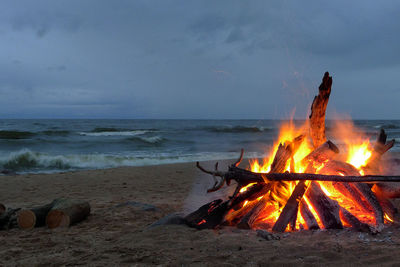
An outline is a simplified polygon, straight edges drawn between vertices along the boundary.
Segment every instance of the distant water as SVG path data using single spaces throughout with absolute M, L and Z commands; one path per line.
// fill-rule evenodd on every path
M 170 163 L 236 158 L 241 148 L 245 149 L 247 157 L 262 157 L 270 148 L 277 136 L 282 121 L 274 120 L 0 120 L 0 168 L 12 170 L 18 172 L 53 172 L 84 169 L 94 169 L 124 166 L 133 166 L 154 165 Z M 385 128 L 389 139 L 397 139 L 397 145 L 391 150 L 400 151 L 400 121 L 371 120 L 355 121 L 355 125 L 361 128 L 369 135 L 376 135 L 381 127 Z

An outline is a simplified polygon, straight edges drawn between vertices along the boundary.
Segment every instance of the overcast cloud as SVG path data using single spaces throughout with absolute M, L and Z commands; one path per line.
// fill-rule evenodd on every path
M 240 118 L 274 119 L 287 118 L 295 108 L 297 118 L 305 118 L 324 72 L 329 70 L 333 77 L 333 89 L 327 113 L 348 114 L 357 119 L 400 119 L 400 89 L 397 81 L 400 73 L 400 44 L 399 1 L 169 1 L 99 1 L 58 1 L 3 1 L 0 10 L 0 113 L 2 118 Z

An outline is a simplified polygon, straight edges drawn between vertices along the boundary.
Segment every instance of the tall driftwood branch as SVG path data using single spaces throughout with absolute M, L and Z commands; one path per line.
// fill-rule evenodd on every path
M 311 106 L 311 113 L 309 117 L 310 121 L 310 135 L 313 142 L 314 148 L 316 148 L 322 144 L 326 141 L 325 130 L 325 115 L 326 109 L 331 91 L 332 81 L 332 77 L 330 77 L 328 72 L 326 72 L 323 77 L 321 85 L 319 87 L 319 94 L 315 97 Z

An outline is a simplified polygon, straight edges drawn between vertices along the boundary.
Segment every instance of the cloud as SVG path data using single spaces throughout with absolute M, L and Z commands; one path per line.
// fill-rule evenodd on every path
M 307 109 L 324 72 L 329 69 L 334 76 L 334 93 L 341 97 L 331 102 L 342 110 L 352 110 L 359 117 L 372 117 L 374 112 L 365 106 L 373 103 L 378 84 L 385 83 L 379 94 L 396 91 L 400 54 L 396 52 L 400 45 L 399 26 L 396 19 L 400 9 L 400 4 L 395 1 L 380 3 L 373 1 L 310 1 L 306 3 L 295 1 L 254 1 L 250 3 L 241 1 L 125 1 L 9 1 L 4 3 L 0 12 L 0 35 L 2 42 L 0 53 L 0 88 L 2 95 L 0 110 L 1 114 L 10 114 L 11 103 L 30 108 L 19 112 L 19 116 L 48 116 L 57 105 L 57 116 L 65 115 L 107 117 L 129 116 L 175 118 L 279 118 L 296 106 L 298 111 Z M 345 98 L 349 86 L 352 99 L 365 94 L 364 104 L 349 103 Z M 386 114 L 392 116 L 400 111 L 395 110 Z

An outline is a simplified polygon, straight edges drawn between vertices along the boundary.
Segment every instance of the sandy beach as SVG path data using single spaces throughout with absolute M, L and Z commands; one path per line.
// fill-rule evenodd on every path
M 152 223 L 173 212 L 186 212 L 205 203 L 209 199 L 214 199 L 215 195 L 206 195 L 205 189 L 212 184 L 212 180 L 197 170 L 192 163 L 139 167 L 127 167 L 111 169 L 49 174 L 0 176 L 0 202 L 9 207 L 28 207 L 33 205 L 46 203 L 57 197 L 65 197 L 88 200 L 92 208 L 92 212 L 88 219 L 72 227 L 53 230 L 42 228 L 27 230 L 14 229 L 7 231 L 0 231 L 0 266 L 37 266 L 86 265 L 101 266 L 124 265 L 142 266 L 152 265 L 175 266 L 228 266 L 335 265 L 347 265 L 360 264 L 392 266 L 400 262 L 400 229 L 396 226 L 387 227 L 382 233 L 375 235 L 353 232 L 347 230 L 307 231 L 279 234 L 280 240 L 272 240 L 268 241 L 257 236 L 255 231 L 237 229 L 228 227 L 216 230 L 196 230 L 183 225 L 165 225 L 148 228 Z M 118 205 L 132 200 L 140 205 Z

